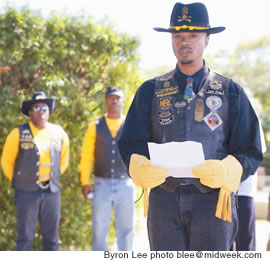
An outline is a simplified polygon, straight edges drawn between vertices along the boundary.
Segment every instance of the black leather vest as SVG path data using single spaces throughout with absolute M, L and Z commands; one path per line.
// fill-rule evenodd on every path
M 12 185 L 15 190 L 26 191 L 35 191 L 39 190 L 39 170 L 40 158 L 38 149 L 34 142 L 34 138 L 31 130 L 29 124 L 23 124 L 18 127 L 19 129 L 20 140 L 19 141 L 19 152 L 16 161 L 15 165 L 13 178 Z M 61 176 L 60 165 L 60 159 L 63 141 L 60 127 L 56 125 L 51 124 L 49 125 L 51 136 L 51 148 L 50 152 L 51 162 L 51 170 L 49 183 L 51 192 L 58 192 L 60 189 L 60 180 Z
M 228 122 L 228 91 L 230 79 L 229 79 L 210 70 L 202 81 L 198 93 L 189 104 L 187 103 L 182 95 L 173 71 L 155 79 L 155 86 L 154 97 L 152 103 L 152 117 L 150 137 L 150 141 L 158 143 L 164 143 L 174 141 L 194 141 L 202 143 L 205 157 L 205 159 L 223 159 L 228 155 L 227 144 L 229 135 Z M 183 180 L 169 177 L 162 186 L 169 191 L 174 191 Z M 183 179 L 188 180 L 192 183 L 202 192 L 207 192 L 211 188 L 201 185 L 198 179 Z
M 121 157 L 119 152 L 117 143 L 120 137 L 123 125 L 122 124 L 115 138 L 113 138 L 108 127 L 104 116 L 97 121 L 96 126 L 96 136 L 95 155 L 95 159 L 94 174 L 96 177 L 113 178 L 119 179 L 120 178 L 128 178 L 127 169 Z

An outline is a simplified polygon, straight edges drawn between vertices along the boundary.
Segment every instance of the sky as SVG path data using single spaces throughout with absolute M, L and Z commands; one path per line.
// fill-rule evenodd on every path
M 168 28 L 172 9 L 177 0 L 0 0 L 0 12 L 2 12 L 3 7 L 7 5 L 16 7 L 27 6 L 35 10 L 40 10 L 43 15 L 48 15 L 52 10 L 73 15 L 84 13 L 89 16 L 93 17 L 93 21 L 99 21 L 105 18 L 111 21 L 117 31 L 128 33 L 140 39 L 141 44 L 138 50 L 141 57 L 140 64 L 141 68 L 151 69 L 165 65 L 174 67 L 176 60 L 173 54 L 171 44 L 171 38 L 169 33 L 154 32 L 153 27 L 161 27 Z M 212 54 L 221 50 L 232 51 L 238 43 L 255 39 L 265 35 L 270 34 L 269 23 L 269 0 L 201 0 L 207 7 L 211 27 L 221 26 L 225 26 L 226 30 L 222 33 L 211 35 L 209 44 L 206 50 L 205 54 Z M 181 2 L 186 4 L 197 1 L 186 0 Z

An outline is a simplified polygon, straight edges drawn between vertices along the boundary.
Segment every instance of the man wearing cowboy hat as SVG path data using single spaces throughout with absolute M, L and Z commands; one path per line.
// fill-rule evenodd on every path
M 261 147 L 259 126 L 257 117 L 246 95 L 241 87 L 231 79 L 216 73 L 208 68 L 202 54 L 209 43 L 209 35 L 224 31 L 225 27 L 210 27 L 207 9 L 203 3 L 184 4 L 176 3 L 172 11 L 169 28 L 153 28 L 157 31 L 171 33 L 173 50 L 177 60 L 176 69 L 164 75 L 156 77 L 143 83 L 138 90 L 128 113 L 123 129 L 122 135 L 118 143 L 120 152 L 129 169 L 129 173 L 136 185 L 144 188 L 145 196 L 145 206 L 147 214 L 148 188 L 150 190 L 147 225 L 151 250 L 167 251 L 188 250 L 230 250 L 237 231 L 237 219 L 234 193 L 238 190 L 239 183 L 255 172 L 263 158 Z M 151 165 L 147 142 L 164 143 L 173 142 L 195 141 L 202 144 L 205 159 L 205 163 L 192 169 L 195 178 L 187 177 L 186 173 L 179 173 L 179 177 L 168 176 L 168 172 L 166 168 Z
M 55 104 L 55 99 L 46 97 L 45 92 L 35 92 L 31 100 L 24 101 L 22 105 L 22 113 L 30 117 L 30 122 L 19 126 L 11 131 L 6 140 L 3 150 L 1 162 L 5 174 L 10 181 L 15 191 L 15 199 L 17 222 L 17 233 L 16 250 L 32 250 L 32 244 L 34 237 L 37 219 L 39 219 L 40 225 L 40 229 L 43 239 L 43 250 L 58 250 L 58 235 L 60 216 L 60 177 L 68 166 L 69 152 L 69 140 L 67 135 L 61 127 L 48 122 L 49 116 L 53 112 Z

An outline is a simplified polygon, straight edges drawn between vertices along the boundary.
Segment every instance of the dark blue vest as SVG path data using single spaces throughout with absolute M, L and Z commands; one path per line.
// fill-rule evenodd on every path
M 19 129 L 20 140 L 19 141 L 19 152 L 16 161 L 14 169 L 14 173 L 12 183 L 13 188 L 17 190 L 24 191 L 35 191 L 39 190 L 39 170 L 40 158 L 38 149 L 34 142 L 34 138 L 31 130 L 29 124 L 23 124 L 18 127 Z M 51 192 L 58 192 L 60 189 L 60 179 L 61 175 L 60 166 L 60 161 L 63 139 L 61 134 L 62 130 L 59 126 L 51 124 L 49 125 L 51 136 L 51 149 L 50 153 L 51 159 L 51 170 L 49 183 Z
M 96 126 L 96 136 L 95 155 L 95 159 L 94 174 L 96 177 L 113 178 L 119 179 L 120 178 L 127 178 L 128 176 L 126 167 L 121 157 L 119 152 L 117 143 L 121 134 L 123 123 L 121 126 L 115 138 L 112 137 L 105 120 L 104 116 L 97 121 Z
M 164 143 L 174 141 L 194 141 L 202 143 L 205 157 L 205 159 L 223 159 L 228 155 L 227 146 L 229 136 L 228 119 L 228 91 L 230 79 L 213 72 L 210 69 L 209 72 L 202 81 L 198 93 L 190 103 L 187 103 L 181 93 L 173 71 L 155 79 L 155 87 L 154 96 L 152 104 L 152 117 L 150 137 L 150 141 L 158 143 Z M 169 191 L 174 191 L 183 180 L 169 177 L 162 186 Z M 195 185 L 201 192 L 206 192 L 211 189 L 202 185 L 198 179 L 183 179 L 189 181 Z

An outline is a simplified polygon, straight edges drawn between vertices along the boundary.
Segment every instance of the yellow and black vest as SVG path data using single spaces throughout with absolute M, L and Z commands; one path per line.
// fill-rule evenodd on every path
M 37 147 L 34 142 L 34 138 L 32 132 L 28 123 L 18 126 L 20 138 L 19 143 L 19 152 L 15 164 L 12 185 L 15 190 L 26 191 L 35 191 L 39 190 L 39 167 L 40 161 L 39 152 Z M 50 155 L 51 159 L 51 170 L 49 183 L 51 192 L 58 192 L 60 189 L 60 180 L 61 176 L 60 165 L 60 160 L 63 141 L 61 134 L 60 135 L 61 131 L 59 126 L 50 123 L 51 143 Z

